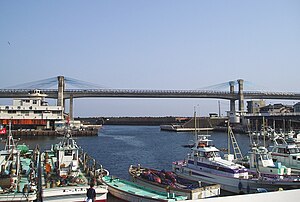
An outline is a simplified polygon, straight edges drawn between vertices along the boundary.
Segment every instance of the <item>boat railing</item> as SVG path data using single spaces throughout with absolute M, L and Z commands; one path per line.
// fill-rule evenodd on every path
M 180 161 L 177 161 L 173 162 L 174 165 L 185 166 L 187 162 L 184 160 Z

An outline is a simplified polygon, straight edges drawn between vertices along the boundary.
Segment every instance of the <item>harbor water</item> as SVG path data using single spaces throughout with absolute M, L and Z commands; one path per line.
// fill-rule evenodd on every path
M 98 131 L 98 136 L 80 137 L 75 137 L 76 140 L 79 146 L 92 157 L 105 168 L 109 170 L 110 174 L 120 178 L 129 179 L 128 169 L 131 164 L 135 165 L 140 164 L 145 167 L 159 169 L 171 170 L 171 166 L 173 161 L 184 159 L 191 149 L 182 145 L 192 144 L 195 136 L 193 132 L 183 132 L 177 133 L 175 132 L 161 131 L 159 126 L 127 126 L 105 125 Z M 59 142 L 58 137 L 29 137 L 31 138 L 21 139 L 18 144 L 24 143 L 33 148 L 38 144 L 41 150 L 50 149 L 50 145 Z M 210 139 L 212 139 L 215 146 L 219 148 L 227 148 L 227 133 L 223 132 L 202 132 L 202 134 L 207 134 L 211 135 Z M 249 148 L 250 143 L 249 138 L 246 134 L 234 134 L 237 140 L 243 154 L 246 154 Z M 111 197 L 109 201 L 115 201 L 117 200 Z

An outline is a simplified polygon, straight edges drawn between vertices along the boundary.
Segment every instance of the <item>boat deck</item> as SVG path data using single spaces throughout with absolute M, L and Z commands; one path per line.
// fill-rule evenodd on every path
M 156 191 L 153 190 L 142 186 L 140 186 L 132 182 L 126 181 L 118 178 L 114 178 L 114 179 L 110 176 L 106 176 L 102 178 L 108 186 L 114 187 L 116 189 L 121 190 L 128 193 L 135 195 L 141 196 L 143 197 L 147 197 L 160 200 L 177 201 L 186 200 L 186 197 L 182 196 L 174 196 L 170 197 L 165 191 L 165 193 Z

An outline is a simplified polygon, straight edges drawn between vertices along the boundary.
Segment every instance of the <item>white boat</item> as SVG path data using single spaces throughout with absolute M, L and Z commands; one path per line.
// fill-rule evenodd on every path
M 278 174 L 270 175 L 271 174 L 265 175 L 263 173 L 251 172 L 243 166 L 232 161 L 221 158 L 219 151 L 216 147 L 210 144 L 211 140 L 209 140 L 207 135 L 200 135 L 196 140 L 196 144 L 191 150 L 191 152 L 185 160 L 173 162 L 172 166 L 173 172 L 182 177 L 193 180 L 197 179 L 207 183 L 215 183 L 221 185 L 221 189 L 235 193 L 255 193 L 261 188 L 265 189 L 268 191 L 274 191 L 280 188 L 287 189 L 300 188 L 300 179 L 290 176 L 286 177 Z
M 270 152 L 272 159 L 276 162 L 280 162 L 284 165 L 291 168 L 292 170 L 292 172 L 300 172 L 300 149 L 296 144 L 292 142 L 288 143 L 287 142 L 285 139 L 281 138 L 278 138 L 274 139 L 274 145 L 271 152 Z
M 14 140 L 11 131 L 11 123 L 9 131 L 6 141 L 5 148 L 0 151 L 0 202 L 5 201 L 33 201 L 37 199 L 37 188 L 35 180 L 37 176 L 36 173 L 37 161 L 36 156 L 33 151 L 28 149 L 27 145 L 17 145 Z
M 100 184 L 100 180 L 103 175 L 108 175 L 108 171 L 104 169 L 100 164 L 98 168 L 94 159 L 90 158 L 84 153 L 80 149 L 76 142 L 72 137 L 70 129 L 67 129 L 61 142 L 52 146 L 51 150 L 46 150 L 41 156 L 43 172 L 43 179 L 42 183 L 43 187 L 42 194 L 43 201 L 61 201 L 59 202 L 68 201 L 85 201 L 87 191 L 90 183 L 95 184 L 96 198 L 96 202 L 104 202 L 107 198 L 107 186 Z

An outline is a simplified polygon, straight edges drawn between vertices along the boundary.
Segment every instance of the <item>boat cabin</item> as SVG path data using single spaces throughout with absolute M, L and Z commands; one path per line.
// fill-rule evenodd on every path
M 283 138 L 279 138 L 274 140 L 274 145 L 272 151 L 273 152 L 270 152 L 272 159 L 276 162 L 280 162 L 284 165 L 293 169 L 295 169 L 299 170 L 300 168 L 300 149 L 295 143 L 293 144 L 288 144 Z
M 61 142 L 55 147 L 57 159 L 59 174 L 61 176 L 66 176 L 71 172 L 76 172 L 79 168 L 79 148 L 74 139 L 72 137 L 71 139 L 70 130 L 65 136 L 62 142 Z
M 273 159 L 271 158 L 269 153 L 267 149 L 265 147 L 259 146 L 261 147 L 253 147 L 249 153 L 250 155 L 250 170 L 254 170 L 265 174 L 284 175 L 290 175 L 291 173 L 291 169 L 281 165 L 281 163 L 274 163 Z

